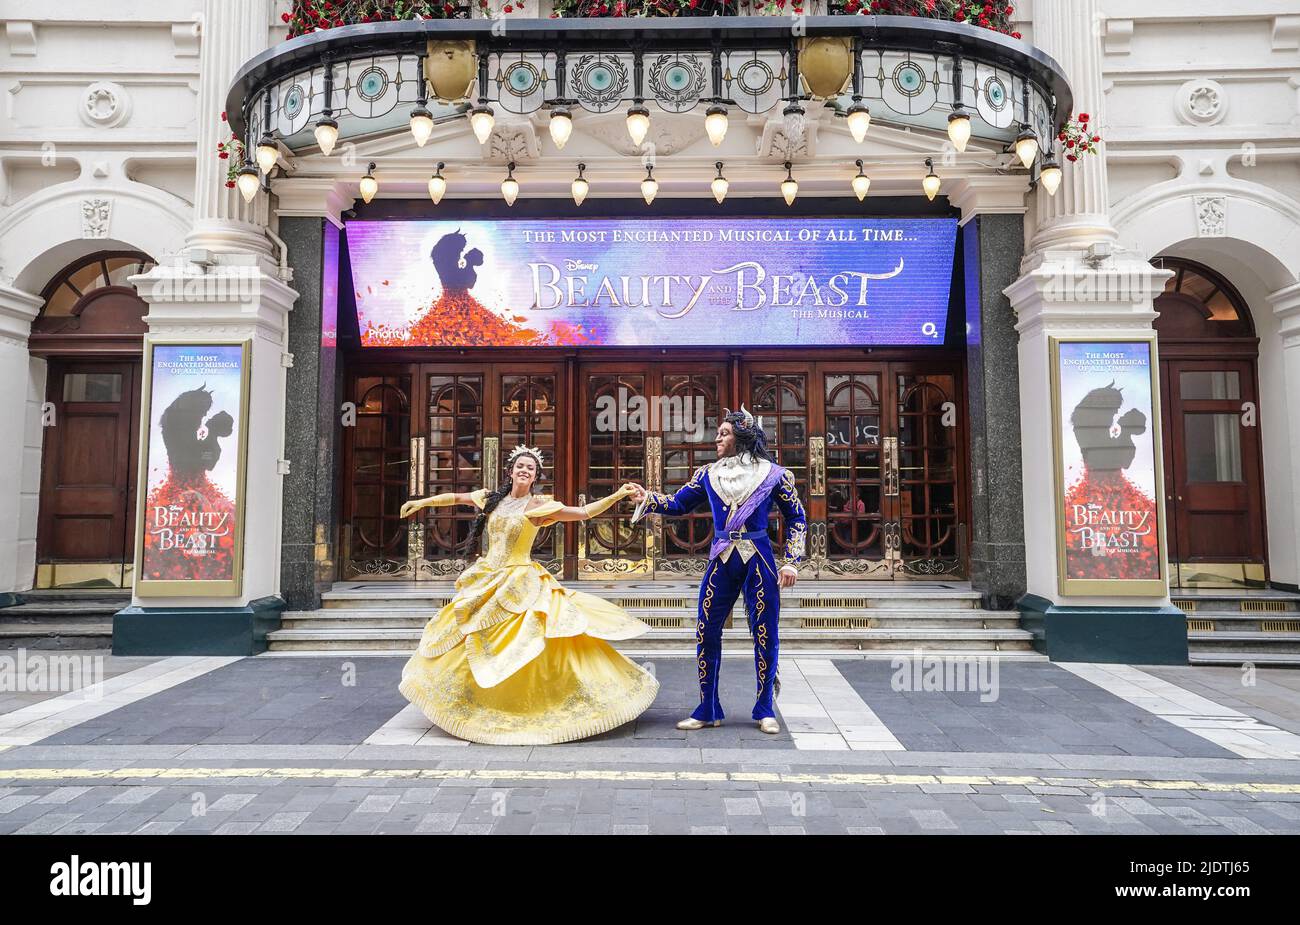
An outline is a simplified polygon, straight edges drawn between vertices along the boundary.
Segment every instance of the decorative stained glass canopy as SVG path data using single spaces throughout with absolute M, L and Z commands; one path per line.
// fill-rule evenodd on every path
M 778 111 L 796 100 L 846 113 L 855 99 L 870 107 L 873 120 L 942 132 L 955 108 L 969 113 L 973 137 L 1008 144 L 1028 125 L 1048 147 L 1073 107 L 1069 86 L 1057 62 L 1026 42 L 966 24 L 904 16 L 812 16 L 798 21 L 768 15 L 679 18 L 490 20 L 462 19 L 372 23 L 332 29 L 291 39 L 260 54 L 242 68 L 228 93 L 227 108 L 232 128 L 252 146 L 269 132 L 294 153 L 315 147 L 315 124 L 324 117 L 337 121 L 339 139 L 371 137 L 406 126 L 413 107 L 425 106 L 435 121 L 459 118 L 474 105 L 519 115 L 563 105 L 601 114 L 639 104 L 677 114 L 716 104 L 750 114 Z M 460 98 L 438 100 L 425 65 L 434 43 L 461 43 L 472 57 L 470 77 Z M 819 38 L 839 39 L 847 54 L 843 90 L 814 98 L 801 52 Z

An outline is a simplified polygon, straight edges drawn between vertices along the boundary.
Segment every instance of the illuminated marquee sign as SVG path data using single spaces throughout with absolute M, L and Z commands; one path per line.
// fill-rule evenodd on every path
M 944 342 L 956 231 L 956 219 L 722 218 L 718 219 L 584 219 L 349 222 L 347 238 L 361 341 L 364 346 L 655 346 L 936 345 Z

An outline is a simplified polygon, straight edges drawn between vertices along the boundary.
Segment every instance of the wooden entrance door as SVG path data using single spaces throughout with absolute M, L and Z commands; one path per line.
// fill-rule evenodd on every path
M 564 367 L 559 363 L 440 363 L 360 368 L 349 376 L 349 393 L 356 405 L 356 425 L 345 429 L 345 531 L 344 578 L 438 579 L 457 575 L 478 552 L 467 547 L 476 512 L 466 507 L 428 509 L 407 520 L 400 518 L 400 506 L 408 499 L 498 486 L 509 451 L 521 443 L 541 449 L 546 466 L 539 491 L 563 496 L 568 462 L 561 409 L 564 399 Z M 563 524 L 540 531 L 534 555 L 548 568 L 560 575 L 564 556 Z
M 964 423 L 959 368 L 943 361 L 876 363 L 826 361 L 812 364 L 756 363 L 745 366 L 744 387 L 751 410 L 761 415 L 780 464 L 792 470 L 809 515 L 809 546 L 806 570 L 817 577 L 880 579 L 962 577 L 966 568 L 965 518 L 963 513 Z
M 1255 565 L 1262 583 L 1265 557 L 1265 531 L 1262 492 L 1261 458 L 1253 361 L 1244 359 L 1174 359 L 1161 362 L 1161 384 L 1164 413 L 1169 555 L 1175 582 L 1188 586 L 1219 584 L 1228 579 L 1224 566 L 1240 581 L 1249 581 L 1244 566 Z
M 685 483 L 699 466 L 716 459 L 714 440 L 724 401 L 727 379 L 725 361 L 685 363 L 633 363 L 612 361 L 584 363 L 577 368 L 583 429 L 577 459 L 579 503 L 604 497 L 627 481 L 636 481 L 655 491 L 671 491 Z M 679 518 L 650 517 L 644 526 L 631 524 L 631 511 L 623 505 L 579 526 L 577 555 L 579 579 L 662 576 L 694 576 L 702 575 L 711 538 L 711 517 L 706 511 Z
M 51 426 L 46 426 L 37 545 L 38 570 L 50 572 L 39 583 L 44 586 L 90 583 L 128 587 L 134 523 L 141 362 L 137 361 L 78 361 L 53 359 L 49 361 L 46 396 L 52 411 Z

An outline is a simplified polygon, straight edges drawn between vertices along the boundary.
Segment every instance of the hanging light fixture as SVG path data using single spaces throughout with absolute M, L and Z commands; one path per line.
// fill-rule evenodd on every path
M 785 161 L 784 166 L 787 171 L 787 175 L 780 185 L 782 195 L 788 205 L 792 205 L 797 195 L 798 189 L 797 181 L 792 177 L 792 163 L 789 161 Z
M 801 131 L 805 110 L 797 99 L 792 99 L 783 110 L 784 129 L 788 137 L 793 137 Z
M 869 190 L 870 186 L 870 178 L 864 173 L 864 164 L 862 159 L 857 159 L 855 162 L 859 169 L 857 175 L 853 177 L 851 182 L 852 188 L 859 201 L 863 201 Z
M 855 95 L 853 103 L 847 111 L 847 121 L 850 132 L 856 143 L 862 143 L 870 126 L 870 112 L 868 107 L 861 102 L 860 97 Z
M 447 187 L 447 183 L 441 172 L 445 166 L 444 162 L 438 162 L 435 173 L 428 182 L 428 190 L 430 198 L 435 205 L 439 204 L 446 192 Z
M 723 162 L 719 161 L 715 164 L 718 173 L 711 183 L 711 187 L 715 200 L 720 204 L 724 202 L 729 188 L 729 183 L 722 173 L 723 167 Z
M 1041 167 L 1039 179 L 1050 196 L 1055 196 L 1062 181 L 1062 171 L 1054 156 L 1049 153 L 1046 160 Z
M 950 140 L 959 153 L 965 151 L 971 135 L 971 123 L 969 115 L 962 104 L 957 103 L 948 118 L 947 132 Z
M 518 196 L 519 190 L 519 183 L 513 176 L 513 171 L 516 165 L 514 161 L 508 163 L 508 174 L 501 184 L 501 192 L 505 201 L 508 206 L 513 206 Z
M 634 145 L 639 147 L 644 141 L 648 133 L 650 125 L 650 112 L 643 104 L 638 101 L 628 110 L 626 120 L 627 129 Z
M 589 182 L 584 178 L 583 174 L 586 168 L 585 163 L 579 163 L 577 168 L 578 170 L 578 176 L 572 181 L 571 190 L 575 205 L 581 206 L 589 191 Z
M 359 183 L 359 191 L 365 203 L 370 203 L 378 191 L 379 185 L 373 174 L 377 164 L 373 161 L 368 164 L 367 172 L 361 179 Z
M 939 177 L 934 173 L 932 158 L 926 158 L 925 163 L 927 170 L 927 175 L 923 178 L 922 185 L 924 192 L 929 200 L 933 201 L 939 191 L 941 182 Z
M 718 147 L 723 141 L 729 125 L 727 109 L 715 102 L 707 111 L 705 121 L 706 132 L 713 146 Z
M 658 191 L 658 181 L 652 176 L 653 166 L 647 165 L 647 177 L 641 181 L 641 189 L 643 197 L 648 206 L 652 203 Z
M 318 121 L 314 130 L 315 139 L 323 155 L 327 157 L 331 155 L 338 138 L 338 122 L 326 113 Z
M 1015 152 L 1024 167 L 1028 169 L 1034 161 L 1038 153 L 1039 145 L 1036 132 L 1026 123 L 1015 141 Z
M 268 133 L 263 135 L 257 146 L 255 154 L 258 166 L 263 174 L 269 174 L 278 161 L 279 152 L 273 136 Z
M 486 143 L 492 132 L 495 122 L 493 110 L 481 100 L 480 104 L 471 110 L 470 120 L 473 131 L 480 144 Z
M 423 147 L 430 138 L 434 128 L 434 122 L 432 114 L 425 106 L 419 105 L 411 112 L 409 125 L 411 132 L 418 147 Z
M 245 164 L 238 172 L 236 184 L 245 202 L 251 202 L 257 194 L 261 183 L 257 168 L 250 163 Z
M 557 148 L 562 150 L 572 134 L 573 124 L 571 114 L 567 106 L 557 105 L 552 108 L 549 124 L 550 135 Z

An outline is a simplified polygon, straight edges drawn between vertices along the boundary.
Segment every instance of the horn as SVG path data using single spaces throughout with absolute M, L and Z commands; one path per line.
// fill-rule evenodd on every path
M 752 413 L 748 411 L 742 401 L 741 413 L 744 417 L 746 426 L 750 427 L 754 426 L 755 419 Z

